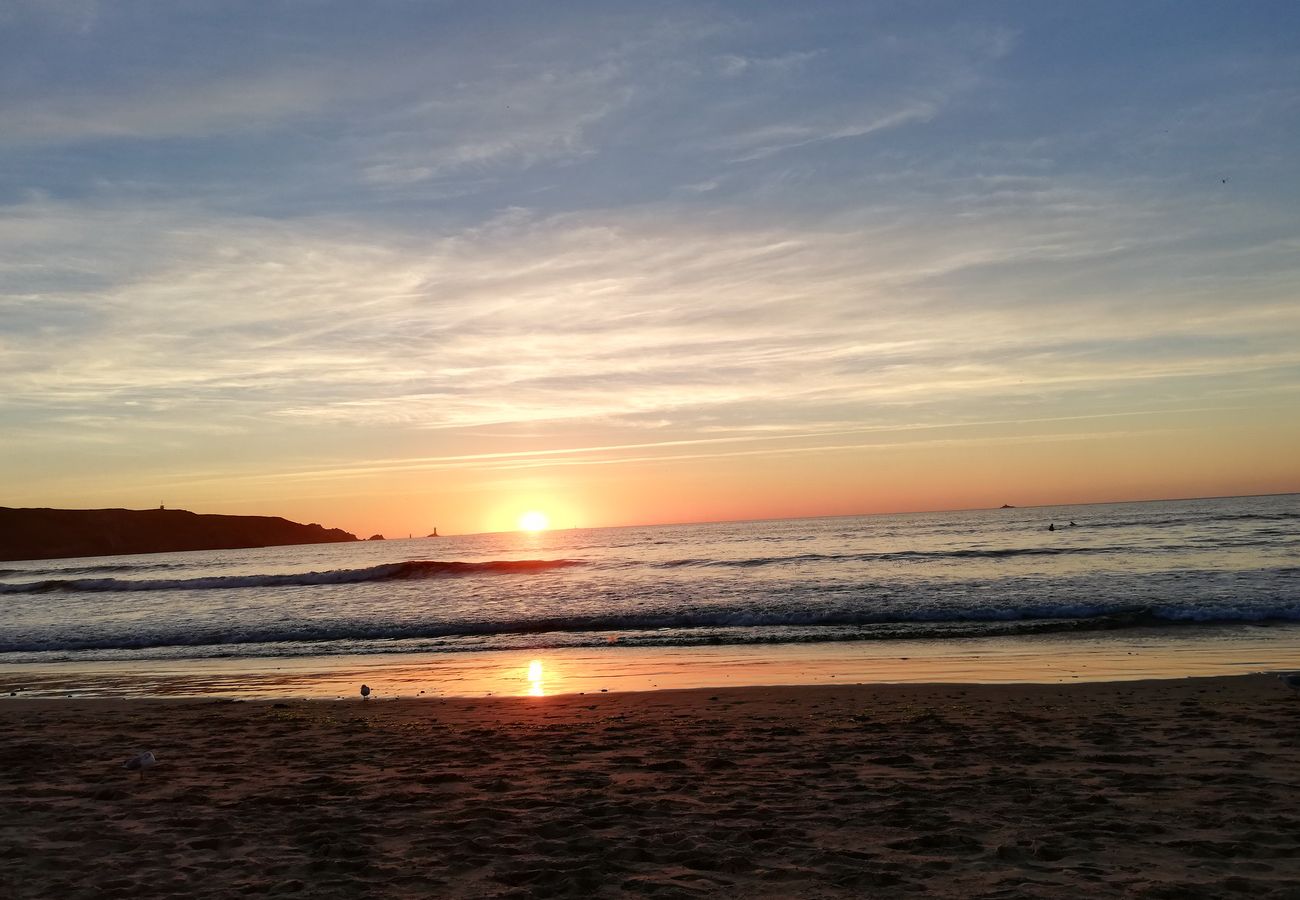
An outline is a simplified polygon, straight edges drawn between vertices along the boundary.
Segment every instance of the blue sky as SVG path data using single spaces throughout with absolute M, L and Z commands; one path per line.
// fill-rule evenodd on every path
M 43 0 L 0 8 L 0 460 L 8 505 L 150 505 L 160 495 L 196 509 L 313 515 L 365 532 L 410 524 L 392 511 L 411 496 L 469 530 L 495 525 L 472 510 L 510 506 L 512 496 L 586 495 L 571 517 L 593 524 L 675 517 L 669 507 L 591 511 L 612 477 L 695 485 L 720 461 L 761 481 L 766 464 L 854 472 L 900 447 L 945 446 L 934 475 L 901 465 L 889 481 L 912 484 L 916 507 L 983 501 L 948 474 L 964 459 L 1036 442 L 1069 444 L 1072 464 L 1087 466 L 1089 447 L 1124 445 L 1143 475 L 1096 470 L 1094 499 L 1147 492 L 1294 488 L 1300 312 L 1300 7 L 1293 3 L 736 3 L 732 4 L 199 2 L 149 3 Z M 908 505 L 859 477 L 849 499 L 768 504 L 778 514 Z M 680 517 L 762 513 L 739 485 Z M 1161 479 L 1171 447 L 1203 447 L 1173 479 Z M 1225 429 L 1253 435 L 1243 448 L 1215 443 Z

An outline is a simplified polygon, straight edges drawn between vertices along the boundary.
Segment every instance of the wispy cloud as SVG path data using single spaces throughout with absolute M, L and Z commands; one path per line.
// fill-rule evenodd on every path
M 239 76 L 214 82 L 192 84 L 148 83 L 128 93 L 113 90 L 67 93 L 0 104 L 5 127 L 0 130 L 0 144 L 57 144 L 116 139 L 133 140 L 224 135 L 233 130 L 254 129 L 323 110 L 331 100 L 332 88 L 312 74 L 285 72 Z
M 769 126 L 729 137 L 721 146 L 737 151 L 738 155 L 731 158 L 731 162 L 750 162 L 763 159 L 785 151 L 825 142 L 860 137 L 884 130 L 933 118 L 936 112 L 935 106 L 921 103 L 883 115 L 874 120 L 854 123 L 817 126 L 804 124 Z
M 507 423 L 654 419 L 685 424 L 706 409 L 721 415 L 759 403 L 778 419 L 795 411 L 836 409 L 847 420 L 898 405 L 948 410 L 1014 396 L 1109 391 L 1112 384 L 1231 374 L 1263 378 L 1300 362 L 1300 351 L 1276 336 L 1295 328 L 1298 314 L 1281 297 L 1228 309 L 1208 298 L 1150 295 L 1145 306 L 1117 316 L 1109 296 L 1059 288 L 1054 296 L 1001 293 L 1007 267 L 1050 264 L 1058 284 L 1099 266 L 1146 267 L 1145 253 L 1176 253 L 1197 245 L 1193 230 L 1171 248 L 1167 235 L 1149 233 L 1142 205 L 1095 199 L 1111 213 L 1101 221 L 1088 212 L 1072 219 L 1053 206 L 1036 215 L 984 213 L 976 222 L 921 217 L 859 230 L 818 231 L 747 227 L 735 221 L 687 229 L 671 209 L 650 217 L 509 214 L 480 228 L 428 242 L 327 221 L 289 225 L 248 219 L 198 224 L 177 210 L 134 214 L 137 230 L 104 243 L 104 258 L 89 265 L 108 283 L 88 290 L 53 289 L 8 300 L 10 335 L 42 333 L 43 341 L 10 340 L 9 401 L 32 409 L 137 402 L 155 411 L 177 411 L 197 401 L 289 420 L 440 429 Z M 14 214 L 52 237 L 76 220 L 93 230 L 84 210 L 48 205 Z M 152 248 L 153 265 L 138 257 L 112 272 L 123 243 Z M 1210 251 L 1202 265 L 1222 264 L 1231 254 Z
M 717 62 L 720 73 L 728 77 L 736 77 L 746 73 L 784 74 L 800 67 L 824 53 L 821 49 L 788 52 L 773 56 L 747 56 L 736 54 L 727 54 L 718 58 Z

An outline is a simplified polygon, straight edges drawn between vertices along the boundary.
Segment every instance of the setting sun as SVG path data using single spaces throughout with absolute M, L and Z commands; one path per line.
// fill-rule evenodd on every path
M 544 530 L 549 527 L 549 519 L 546 514 L 539 511 L 529 511 L 520 516 L 518 522 L 518 526 L 520 530 L 534 532 Z

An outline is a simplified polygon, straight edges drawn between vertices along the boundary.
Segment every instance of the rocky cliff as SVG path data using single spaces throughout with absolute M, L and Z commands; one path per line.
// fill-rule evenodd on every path
M 276 517 L 196 514 L 185 510 L 138 510 L 116 509 L 84 510 L 0 507 L 0 560 L 39 559 L 217 549 L 228 549 L 300 544 L 357 541 L 356 536 L 339 529 L 327 529 L 317 524 L 304 525 Z

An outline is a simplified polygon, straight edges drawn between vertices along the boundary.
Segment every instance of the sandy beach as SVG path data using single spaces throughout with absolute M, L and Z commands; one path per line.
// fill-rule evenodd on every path
M 1248 677 L 1060 685 L 891 685 L 768 687 L 522 698 L 248 702 L 177 700 L 10 700 L 0 705 L 0 894 L 9 897 L 223 897 L 266 894 L 323 897 L 735 896 L 1168 897 L 1300 897 L 1300 771 L 1295 764 L 1300 700 L 1271 677 Z M 120 768 L 123 759 L 147 748 L 160 760 L 142 779 Z

